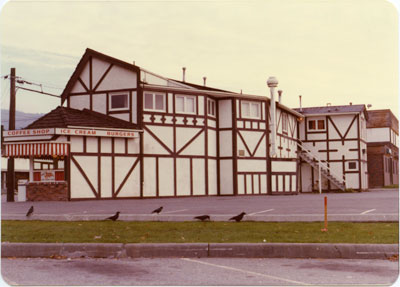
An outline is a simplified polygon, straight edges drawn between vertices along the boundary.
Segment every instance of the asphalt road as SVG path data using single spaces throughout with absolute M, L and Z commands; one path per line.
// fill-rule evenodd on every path
M 11 259 L 3 258 L 1 263 L 2 277 L 9 285 L 131 285 L 220 285 L 245 285 L 290 286 L 313 285 L 319 286 L 327 284 L 334 285 L 372 284 L 381 286 L 393 284 L 397 279 L 399 266 L 397 262 L 386 260 L 363 260 L 281 259 L 250 259 L 228 258 L 210 258 L 194 259 L 190 258 L 138 259 L 64 259 L 60 260 L 39 258 Z
M 226 220 L 230 217 L 244 211 L 248 214 L 244 220 L 283 221 L 323 221 L 324 209 L 324 196 L 328 197 L 328 219 L 344 221 L 389 221 L 398 220 L 399 208 L 399 190 L 374 190 L 369 192 L 357 193 L 303 194 L 288 196 L 242 196 L 166 198 L 157 198 L 114 200 L 93 200 L 62 202 L 5 202 L 4 197 L 1 206 L 3 219 L 26 219 L 25 215 L 30 206 L 34 205 L 35 211 L 30 219 L 51 220 L 92 220 L 101 219 L 114 214 L 117 210 L 121 212 L 120 220 L 168 220 L 173 221 L 192 220 L 195 215 L 210 214 L 212 220 Z M 163 210 L 158 216 L 150 212 L 160 206 L 164 206 Z

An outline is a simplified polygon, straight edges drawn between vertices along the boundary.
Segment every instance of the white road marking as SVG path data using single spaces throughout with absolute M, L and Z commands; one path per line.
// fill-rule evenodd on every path
M 273 209 L 269 209 L 267 210 L 256 212 L 249 214 L 247 215 L 251 216 L 256 214 L 263 213 L 275 210 Z
M 165 214 L 179 212 L 189 210 L 187 209 L 181 209 L 183 210 L 178 210 L 165 212 L 161 212 L 161 214 Z
M 202 264 L 221 268 L 233 271 L 242 272 L 242 273 L 256 275 L 272 279 L 288 282 L 293 284 L 308 285 L 313 285 L 306 283 L 292 280 L 274 276 L 260 273 L 231 267 L 222 265 L 215 264 L 198 260 L 191 259 L 187 258 L 180 258 L 183 260 Z
M 372 210 L 368 210 L 361 213 L 359 214 L 363 215 L 376 210 L 377 209 L 370 209 Z

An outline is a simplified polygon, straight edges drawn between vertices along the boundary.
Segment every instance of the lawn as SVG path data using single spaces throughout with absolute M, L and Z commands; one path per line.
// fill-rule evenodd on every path
M 85 221 L 64 222 L 58 221 L 12 221 L 7 220 L 1 222 L 1 234 L 3 242 L 58 242 L 62 243 L 73 242 L 102 243 L 166 243 L 170 242 L 183 243 L 206 242 L 222 243 L 245 242 L 251 243 L 272 242 L 288 243 L 292 242 L 303 243 L 398 243 L 398 223 L 362 223 L 340 222 L 330 222 L 328 226 L 328 232 L 321 232 L 323 222 L 187 222 L 161 222 Z

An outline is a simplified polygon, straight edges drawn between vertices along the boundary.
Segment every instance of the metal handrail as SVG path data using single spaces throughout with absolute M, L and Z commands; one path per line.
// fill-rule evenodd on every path
M 297 141 L 297 145 L 302 149 L 300 150 L 304 151 L 312 157 L 316 159 L 317 159 L 319 165 L 328 170 L 330 174 L 334 175 L 338 180 L 342 179 L 342 182 L 340 183 L 344 184 L 344 180 L 339 176 L 333 172 L 332 172 L 331 168 L 323 163 L 318 156 L 313 154 L 306 149 L 298 142 Z

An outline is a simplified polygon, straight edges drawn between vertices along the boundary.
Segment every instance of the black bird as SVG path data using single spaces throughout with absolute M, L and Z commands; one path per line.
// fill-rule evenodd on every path
M 120 212 L 118 212 L 120 211 L 116 212 L 116 214 L 107 218 L 106 219 L 106 220 L 111 219 L 109 220 L 116 221 L 118 219 Z
M 246 214 L 247 213 L 244 212 L 240 213 L 240 214 L 229 219 L 230 220 L 235 220 L 236 222 L 240 222 L 243 218 L 244 214 L 245 216 Z
M 32 206 L 31 206 L 26 215 L 28 218 L 31 214 L 32 216 L 33 210 L 34 212 L 34 207 Z
M 198 216 L 194 217 L 194 219 L 198 219 L 202 221 L 209 220 L 210 222 L 210 216 L 208 215 L 200 215 L 202 216 Z
M 158 214 L 162 211 L 163 207 L 163 206 L 160 207 L 152 211 L 152 213 L 157 213 Z

